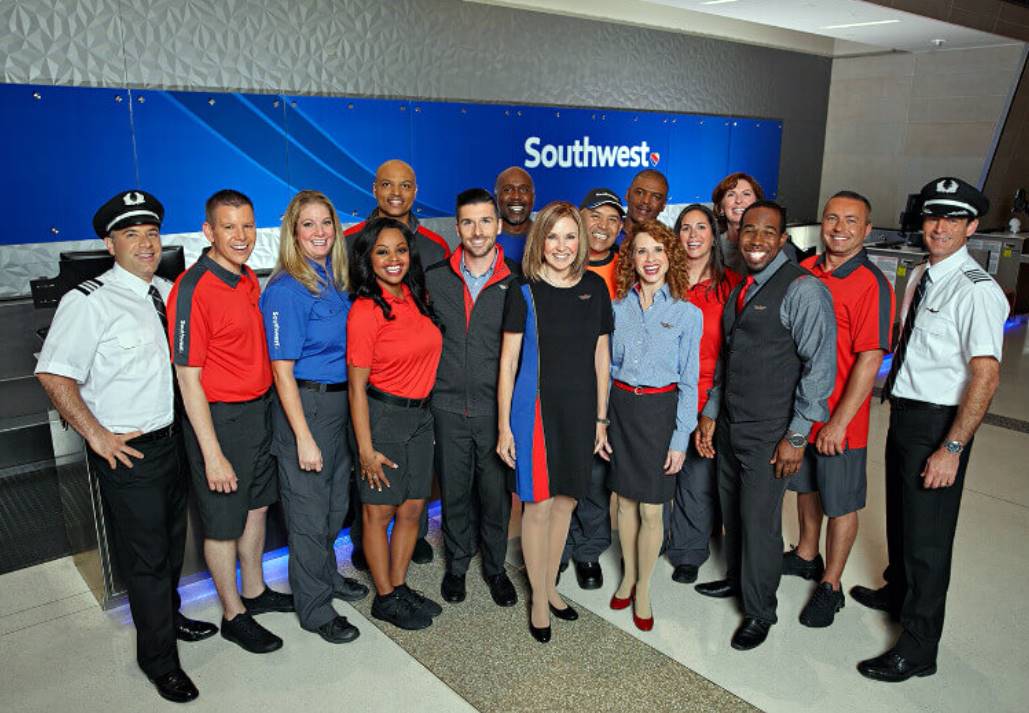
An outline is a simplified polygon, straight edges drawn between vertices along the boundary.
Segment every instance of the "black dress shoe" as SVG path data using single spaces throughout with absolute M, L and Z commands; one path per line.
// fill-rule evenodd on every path
M 744 621 L 738 628 L 732 637 L 731 644 L 732 648 L 741 651 L 749 650 L 757 647 L 763 643 L 767 637 L 771 624 L 752 617 L 745 617 Z
M 218 626 L 208 622 L 190 619 L 178 612 L 175 613 L 175 628 L 176 638 L 181 641 L 188 642 L 195 642 L 209 638 L 218 632 Z
M 486 578 L 492 599 L 498 606 L 505 607 L 510 607 L 515 605 L 518 600 L 517 594 L 513 584 L 506 573 L 502 573 Z
M 887 586 L 877 589 L 873 589 L 859 585 L 852 588 L 850 592 L 852 599 L 865 607 L 888 613 L 895 620 L 899 620 L 901 605 L 891 595 Z
M 694 589 L 700 594 L 706 596 L 716 598 L 727 598 L 740 595 L 740 590 L 737 584 L 727 579 L 722 579 L 695 585 Z
M 595 561 L 587 562 L 580 562 L 576 561 L 575 564 L 576 575 L 580 588 L 587 590 L 600 589 L 603 585 L 603 575 L 600 563 Z
M 551 604 L 549 604 L 549 608 L 552 615 L 564 621 L 576 621 L 579 617 L 577 611 L 571 606 L 566 604 L 566 607 L 562 609 L 558 609 Z
M 674 568 L 672 576 L 672 580 L 679 583 L 688 584 L 695 582 L 698 576 L 698 567 L 694 565 L 679 565 Z
M 336 616 L 335 618 L 318 628 L 317 632 L 322 638 L 331 643 L 337 644 L 350 642 L 356 639 L 360 634 L 359 630 L 354 626 L 348 622 L 347 618 L 342 616 Z
M 348 602 L 355 602 L 364 599 L 369 593 L 369 588 L 360 582 L 352 578 L 342 577 L 336 583 L 333 593 L 333 597 Z
M 180 669 L 176 669 L 168 673 L 150 679 L 161 696 L 167 700 L 178 703 L 185 703 L 197 699 L 199 695 L 198 690 L 186 673 Z
M 417 564 L 426 564 L 432 562 L 434 555 L 431 545 L 423 538 L 419 538 L 415 544 L 411 560 Z
M 862 661 L 858 665 L 858 670 L 861 675 L 871 679 L 886 682 L 902 682 L 914 676 L 921 677 L 931 676 L 937 672 L 937 666 L 935 661 L 920 664 L 910 661 L 894 651 L 889 651 L 878 657 Z
M 245 612 L 234 617 L 231 621 L 223 619 L 221 623 L 221 636 L 226 639 L 238 645 L 248 652 L 262 654 L 272 652 L 281 648 L 283 644 L 283 640 L 256 622 L 249 612 Z
M 369 565 L 362 548 L 358 546 L 354 546 L 351 557 L 351 562 L 355 569 L 366 572 L 369 571 Z
M 440 588 L 441 595 L 445 601 L 452 603 L 459 603 L 464 601 L 466 597 L 466 583 L 464 575 L 454 575 L 449 573 L 445 573 Z
M 532 625 L 530 620 L 529 626 L 530 634 L 540 643 L 546 643 L 550 641 L 552 632 L 551 626 L 549 626 L 538 628 Z
M 277 592 L 265 586 L 264 591 L 256 597 L 252 598 L 241 597 L 241 600 L 250 615 L 254 615 L 271 612 L 293 612 L 295 609 L 292 595 L 283 593 Z

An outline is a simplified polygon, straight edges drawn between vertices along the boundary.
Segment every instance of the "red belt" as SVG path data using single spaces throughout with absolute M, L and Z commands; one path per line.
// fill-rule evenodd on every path
M 645 395 L 665 393 L 675 390 L 678 384 L 671 384 L 661 387 L 633 386 L 618 380 L 613 380 L 614 385 L 618 388 L 632 393 L 636 395 Z

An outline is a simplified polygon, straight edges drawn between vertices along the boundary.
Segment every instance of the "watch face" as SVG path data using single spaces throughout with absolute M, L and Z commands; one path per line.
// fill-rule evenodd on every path
M 791 435 L 786 439 L 790 445 L 796 448 L 803 447 L 806 443 L 807 439 L 803 436 L 799 435 Z
M 963 449 L 963 444 L 957 441 L 950 441 L 945 444 L 945 449 L 949 452 L 955 454 L 960 454 Z

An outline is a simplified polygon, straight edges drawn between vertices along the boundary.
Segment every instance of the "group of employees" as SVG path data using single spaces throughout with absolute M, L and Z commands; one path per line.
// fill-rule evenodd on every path
M 407 630 L 428 628 L 444 608 L 406 583 L 410 561 L 429 561 L 425 509 L 435 473 L 441 494 L 445 570 L 439 593 L 450 604 L 465 600 L 467 571 L 477 551 L 492 599 L 505 608 L 519 600 L 505 567 L 513 491 L 521 502 L 521 544 L 530 588 L 529 631 L 539 643 L 551 640 L 551 620 L 579 618 L 556 588 L 570 560 L 583 589 L 603 586 L 599 557 L 611 543 L 610 503 L 614 492 L 623 567 L 609 606 L 630 612 L 638 630 L 652 630 L 651 579 L 658 557 L 667 554 L 677 583 L 692 583 L 724 528 L 725 578 L 695 585 L 702 596 L 740 599 L 744 616 L 730 643 L 742 651 L 761 645 L 777 618 L 776 592 L 782 573 L 817 583 L 799 618 L 806 627 L 827 627 L 846 602 L 840 582 L 865 502 L 869 410 L 874 380 L 886 353 L 894 353 L 882 395 L 891 405 L 886 457 L 888 565 L 881 588 L 853 587 L 851 597 L 900 621 L 895 646 L 857 667 L 868 678 L 892 682 L 935 673 L 959 505 L 972 439 L 997 386 L 1007 299 L 964 247 L 989 204 L 978 190 L 958 178 L 940 177 L 921 189 L 926 262 L 915 269 L 902 302 L 900 335 L 892 345 L 894 290 L 862 247 L 872 228 L 869 200 L 850 190 L 833 195 L 822 209 L 822 252 L 800 262 L 786 232 L 786 213 L 749 174 L 732 173 L 715 187 L 711 203 L 686 205 L 671 228 L 658 221 L 668 196 L 667 178 L 652 168 L 637 174 L 623 197 L 607 188 L 592 189 L 578 206 L 556 200 L 535 213 L 533 179 L 518 166 L 499 173 L 494 192 L 474 187 L 456 196 L 457 249 L 418 222 L 412 210 L 418 186 L 411 166 L 393 159 L 378 168 L 372 190 L 378 208 L 345 234 L 331 201 L 318 191 L 299 191 L 284 212 L 276 267 L 263 292 L 247 262 L 257 240 L 253 204 L 238 190 L 221 190 L 207 199 L 203 231 L 211 246 L 172 284 L 154 275 L 161 256 L 162 204 L 143 189 L 120 192 L 97 210 L 93 227 L 114 258 L 114 267 L 63 296 L 35 371 L 61 416 L 82 436 L 101 491 L 137 634 L 137 662 L 163 697 L 185 703 L 199 693 L 179 663 L 176 643 L 220 635 L 252 653 L 271 653 L 284 642 L 254 618 L 264 612 L 296 612 L 301 627 L 335 643 L 352 642 L 360 633 L 332 604 L 367 597 L 368 586 L 340 574 L 333 546 L 355 495 L 361 507 L 352 529 L 355 566 L 371 571 L 373 617 Z M 204 555 L 223 609 L 220 626 L 183 617 L 176 588 L 182 565 L 190 480 L 202 521 Z M 267 588 L 262 569 L 267 507 L 281 501 L 288 534 L 290 595 Z M 798 492 L 799 545 L 783 553 L 782 504 L 786 489 Z M 823 516 L 828 518 L 824 559 L 819 550 Z

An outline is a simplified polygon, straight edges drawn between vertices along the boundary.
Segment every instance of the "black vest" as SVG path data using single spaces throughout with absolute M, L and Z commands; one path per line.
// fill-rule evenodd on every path
M 785 262 L 746 304 L 740 314 L 736 315 L 736 301 L 744 282 L 740 282 L 729 296 L 723 314 L 725 361 L 724 365 L 722 411 L 732 423 L 780 420 L 788 420 L 792 415 L 794 393 L 801 375 L 802 365 L 791 332 L 783 326 L 780 317 L 780 308 L 790 285 L 798 278 L 809 273 L 794 262 Z

